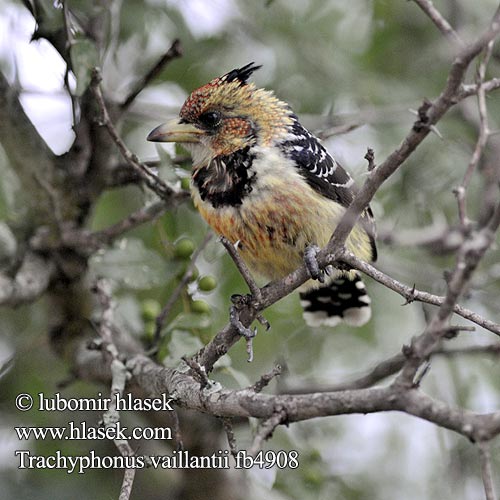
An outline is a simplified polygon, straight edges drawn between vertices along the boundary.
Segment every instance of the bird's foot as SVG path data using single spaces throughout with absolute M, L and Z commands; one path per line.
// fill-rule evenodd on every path
M 230 308 L 230 323 L 236 330 L 240 336 L 244 337 L 246 344 L 246 349 L 248 356 L 247 361 L 252 363 L 253 359 L 253 340 L 257 333 L 257 328 L 255 327 L 252 329 L 244 326 L 240 319 L 239 314 L 239 310 L 237 306 L 233 304 Z
M 324 283 L 325 279 L 325 271 L 320 268 L 317 258 L 317 254 L 319 253 L 320 249 L 317 245 L 310 245 L 306 247 L 304 254 L 304 262 L 309 273 L 312 279 L 318 280 L 319 282 Z

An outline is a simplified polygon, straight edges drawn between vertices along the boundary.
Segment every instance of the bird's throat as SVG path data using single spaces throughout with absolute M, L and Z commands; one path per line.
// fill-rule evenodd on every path
M 221 155 L 212 159 L 202 166 L 194 166 L 192 176 L 193 186 L 199 193 L 202 200 L 209 203 L 215 208 L 225 206 L 237 206 L 241 205 L 244 199 L 252 190 L 252 186 L 255 179 L 255 173 L 252 169 L 252 164 L 256 154 L 252 154 L 249 147 L 246 147 L 228 155 Z

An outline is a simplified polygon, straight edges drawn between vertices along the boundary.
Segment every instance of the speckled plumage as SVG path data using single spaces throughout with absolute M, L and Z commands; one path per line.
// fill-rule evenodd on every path
M 316 138 L 302 126 L 288 105 L 276 98 L 272 92 L 258 88 L 247 80 L 256 67 L 251 64 L 215 79 L 191 93 L 181 109 L 179 126 L 191 132 L 179 134 L 174 130 L 167 138 L 154 140 L 182 140 L 192 153 L 193 167 L 191 186 L 194 203 L 202 216 L 215 231 L 238 245 L 239 252 L 251 269 L 270 280 L 281 278 L 301 265 L 306 247 L 313 245 L 323 247 L 328 242 L 335 227 L 353 197 L 351 177 L 329 154 Z M 355 271 L 335 271 L 325 285 L 311 279 L 301 289 L 301 302 L 305 309 L 304 316 L 309 324 L 316 326 L 323 324 L 333 325 L 342 319 L 351 324 L 363 324 L 369 317 L 369 301 L 362 282 Z M 349 250 L 362 259 L 369 261 L 376 258 L 372 212 L 367 210 L 353 230 L 346 243 Z

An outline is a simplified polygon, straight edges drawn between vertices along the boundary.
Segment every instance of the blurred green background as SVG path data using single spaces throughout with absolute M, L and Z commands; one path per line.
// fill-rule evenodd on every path
M 162 157 L 161 176 L 176 183 L 189 174 L 189 162 L 175 166 L 171 159 L 183 151 L 145 142 L 146 135 L 155 126 L 176 113 L 190 91 L 214 77 L 252 61 L 264 65 L 252 78 L 259 85 L 274 90 L 277 96 L 289 102 L 305 126 L 323 136 L 325 145 L 361 184 L 366 171 L 365 148 L 372 147 L 379 163 L 395 148 L 410 129 L 422 99 L 436 97 L 445 83 L 453 53 L 452 47 L 414 3 L 391 0 L 275 0 L 247 2 L 240 0 L 167 0 L 96 2 L 68 1 L 69 7 L 82 18 L 101 15 L 106 27 L 106 50 L 98 56 L 107 93 L 120 101 L 177 37 L 181 40 L 184 56 L 172 62 L 140 96 L 124 119 L 122 134 L 129 147 L 144 161 Z M 322 418 L 277 429 L 266 448 L 300 451 L 300 468 L 262 471 L 253 469 L 239 478 L 244 498 L 295 499 L 475 499 L 483 497 L 477 452 L 464 438 L 404 414 L 377 414 Z M 69 455 L 87 454 L 92 448 L 101 455 L 115 455 L 113 443 L 32 441 L 20 443 L 12 432 L 13 425 L 54 426 L 81 419 L 97 423 L 100 414 L 17 412 L 12 401 L 19 392 L 54 394 L 58 383 L 68 378 L 68 366 L 51 350 L 46 332 L 51 305 L 43 299 L 32 305 L 0 310 L 0 363 L 14 357 L 0 381 L 0 497 L 7 499 L 117 498 L 123 470 L 93 470 L 81 475 L 51 470 L 18 470 L 14 449 L 29 449 L 42 456 L 58 449 Z M 287 368 L 280 381 L 288 387 L 336 383 L 353 378 L 399 350 L 422 331 L 431 310 L 415 302 L 402 308 L 403 298 L 367 279 L 373 306 L 373 319 L 363 328 L 308 329 L 303 322 L 297 295 L 293 294 L 264 312 L 273 328 L 256 336 L 254 363 L 247 364 L 244 343 L 239 341 L 212 376 L 227 386 L 236 388 L 251 384 L 278 362 Z M 372 205 L 381 235 L 378 267 L 398 280 L 439 295 L 445 291 L 444 271 L 454 263 L 453 255 L 440 252 L 438 247 L 415 245 L 416 229 L 433 227 L 438 230 L 457 223 L 456 200 L 451 190 L 461 182 L 478 134 L 476 101 L 472 97 L 452 110 L 437 126 L 442 138 L 433 133 L 378 193 Z M 105 275 L 113 280 L 119 325 L 143 341 L 151 334 L 151 313 L 171 295 L 189 260 L 180 255 L 179 240 L 187 238 L 196 249 L 208 230 L 189 201 L 157 221 L 130 232 L 122 240 L 92 258 L 90 275 Z M 0 7 L 0 69 L 19 84 L 23 106 L 53 150 L 61 155 L 72 143 L 70 101 L 63 88 L 64 65 L 45 40 L 29 43 L 35 22 L 20 2 L 5 0 Z M 196 265 L 198 274 L 172 312 L 160 351 L 165 363 L 174 367 L 182 354 L 192 354 L 227 322 L 230 294 L 246 292 L 245 284 L 215 237 L 206 247 Z M 483 412 L 499 409 L 500 369 L 494 356 L 435 357 L 422 389 L 445 402 Z M 468 308 L 499 322 L 500 265 L 498 247 L 485 257 L 463 302 Z M 97 202 L 88 226 L 102 230 L 152 200 L 152 196 L 132 185 L 106 192 Z M 492 0 L 436 0 L 435 4 L 466 39 L 472 39 L 485 28 L 497 4 Z M 174 498 L 184 475 L 176 471 L 142 470 L 137 473 L 132 498 Z M 24 216 L 17 194 L 23 191 L 0 146 L 0 217 L 11 225 Z M 452 347 L 487 344 L 495 339 L 480 327 L 453 340 Z M 67 397 L 92 396 L 109 388 L 76 381 L 60 391 Z M 468 204 L 470 218 L 476 219 L 485 182 L 479 173 L 470 186 Z M 499 129 L 500 93 L 487 96 L 492 130 Z M 242 449 L 252 441 L 248 425 L 236 426 L 237 445 Z M 347 124 L 357 125 L 350 133 L 328 136 L 331 128 Z M 207 275 L 215 278 L 215 290 L 200 290 L 200 280 Z M 500 53 L 497 48 L 490 66 L 491 77 L 499 73 Z M 500 138 L 497 134 L 481 168 L 499 158 L 491 157 Z M 500 465 L 498 440 L 492 451 L 495 469 Z M 139 415 L 124 415 L 129 424 L 141 422 Z M 200 498 L 212 498 L 202 483 Z M 220 434 L 218 447 L 226 447 L 225 437 Z M 207 279 L 201 288 L 213 288 Z

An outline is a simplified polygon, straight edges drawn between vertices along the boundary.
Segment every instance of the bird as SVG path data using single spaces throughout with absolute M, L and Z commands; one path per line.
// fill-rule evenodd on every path
M 190 190 L 195 207 L 213 230 L 237 246 L 240 256 L 252 272 L 268 280 L 281 279 L 301 266 L 305 260 L 312 277 L 299 288 L 300 299 L 306 324 L 312 327 L 335 326 L 341 322 L 354 326 L 363 326 L 371 317 L 371 301 L 358 270 L 329 268 L 326 273 L 313 272 L 315 268 L 314 257 L 318 250 L 327 244 L 338 222 L 353 199 L 356 189 L 352 177 L 329 153 L 314 134 L 303 127 L 290 105 L 276 97 L 273 91 L 257 87 L 249 78 L 260 67 L 253 62 L 228 72 L 191 92 L 180 109 L 179 117 L 155 128 L 147 137 L 148 141 L 181 143 L 192 156 Z M 346 242 L 346 248 L 364 261 L 375 261 L 377 257 L 374 216 L 369 206 L 359 218 Z

